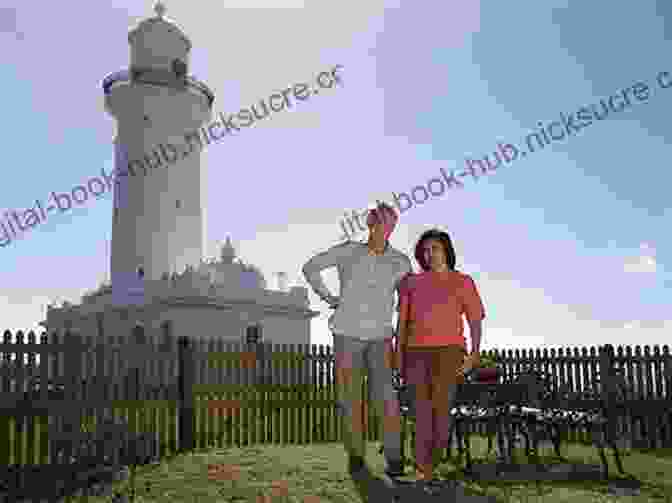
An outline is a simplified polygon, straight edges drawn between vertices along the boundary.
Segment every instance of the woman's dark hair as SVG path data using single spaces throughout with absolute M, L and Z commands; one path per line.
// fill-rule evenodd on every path
M 435 240 L 441 243 L 444 249 L 447 265 L 449 270 L 454 270 L 456 263 L 456 254 L 450 237 L 447 233 L 437 229 L 430 229 L 421 235 L 415 247 L 415 257 L 417 262 L 424 271 L 430 270 L 430 265 L 425 262 L 423 250 L 424 242 L 428 240 Z

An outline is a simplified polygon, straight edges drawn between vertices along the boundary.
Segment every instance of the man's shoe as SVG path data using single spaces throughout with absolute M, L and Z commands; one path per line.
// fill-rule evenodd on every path
M 404 466 L 402 461 L 389 461 L 385 470 L 385 474 L 393 478 L 400 477 L 404 477 Z
M 365 465 L 364 458 L 360 456 L 349 456 L 348 470 L 352 473 L 361 471 Z
M 441 493 L 441 489 L 442 489 L 441 485 L 438 481 L 431 479 L 433 480 L 424 480 L 420 482 L 422 488 L 425 493 L 432 496 L 435 496 Z

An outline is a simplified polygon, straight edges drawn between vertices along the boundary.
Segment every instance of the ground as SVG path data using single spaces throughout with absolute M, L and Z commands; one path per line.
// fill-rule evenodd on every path
M 373 486 L 353 481 L 347 471 L 346 458 L 341 444 L 316 444 L 299 446 L 264 445 L 236 448 L 213 448 L 175 457 L 165 461 L 160 465 L 139 468 L 136 477 L 136 502 L 170 502 L 311 503 L 326 502 L 343 503 L 369 501 L 377 503 L 380 497 L 387 500 L 384 492 L 371 493 Z M 631 450 L 624 453 L 623 461 L 625 470 L 643 483 L 640 494 L 633 496 L 616 496 L 609 493 L 607 484 L 600 482 L 577 482 L 559 481 L 535 483 L 523 482 L 470 482 L 452 465 L 447 463 L 439 466 L 439 472 L 445 477 L 462 481 L 464 485 L 463 493 L 469 496 L 492 496 L 498 502 L 561 503 L 625 502 L 640 503 L 651 502 L 672 503 L 672 450 L 645 453 Z M 564 455 L 579 463 L 599 465 L 599 458 L 593 448 L 573 445 Z M 376 443 L 370 443 L 368 451 L 368 464 L 374 477 L 382 476 L 384 464 Z M 476 437 L 473 442 L 473 451 L 476 458 L 485 456 L 487 441 Z M 409 493 L 400 500 L 410 499 L 414 503 L 421 503 L 422 495 L 415 497 Z M 616 471 L 610 455 L 611 476 L 616 478 Z M 88 503 L 102 503 L 103 499 L 90 497 Z M 446 498 L 429 497 L 429 501 L 446 501 Z M 122 482 L 117 489 L 123 489 L 129 482 Z M 466 497 L 464 501 L 476 501 L 480 499 Z

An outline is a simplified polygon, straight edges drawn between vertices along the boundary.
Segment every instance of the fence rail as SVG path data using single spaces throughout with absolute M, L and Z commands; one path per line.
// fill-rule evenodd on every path
M 329 346 L 228 343 L 220 339 L 201 340 L 174 336 L 168 326 L 162 334 L 147 336 L 140 327 L 127 336 L 87 337 L 72 333 L 41 334 L 39 345 L 35 333 L 18 332 L 13 343 L 11 332 L 5 331 L 0 348 L 0 440 L 0 464 L 47 464 L 55 462 L 54 441 L 70 438 L 75 443 L 83 419 L 90 419 L 94 429 L 110 418 L 123 418 L 133 432 L 154 432 L 161 447 L 160 455 L 210 446 L 247 445 L 262 443 L 307 443 L 340 441 L 341 427 L 337 414 L 334 374 L 334 357 Z M 532 364 L 551 375 L 555 384 L 579 391 L 585 389 L 600 372 L 599 347 L 562 350 L 512 350 L 483 352 L 494 358 L 508 377 L 526 364 Z M 635 392 L 633 399 L 672 400 L 672 358 L 668 346 L 648 348 L 618 346 L 611 359 L 614 368 L 621 368 Z M 651 446 L 672 446 L 672 417 L 668 414 L 662 430 L 642 432 L 641 425 L 630 425 L 634 442 Z M 26 401 L 30 383 L 37 378 L 43 383 L 49 380 L 65 389 L 63 396 L 53 397 L 43 386 Z M 381 439 L 378 423 L 370 416 L 367 428 L 368 440 Z

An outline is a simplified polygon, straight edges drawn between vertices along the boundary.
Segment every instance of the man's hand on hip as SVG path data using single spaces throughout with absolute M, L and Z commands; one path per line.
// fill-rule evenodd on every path
M 328 304 L 330 308 L 335 309 L 339 307 L 340 303 L 340 297 L 335 296 L 331 295 L 327 295 L 321 299 Z

